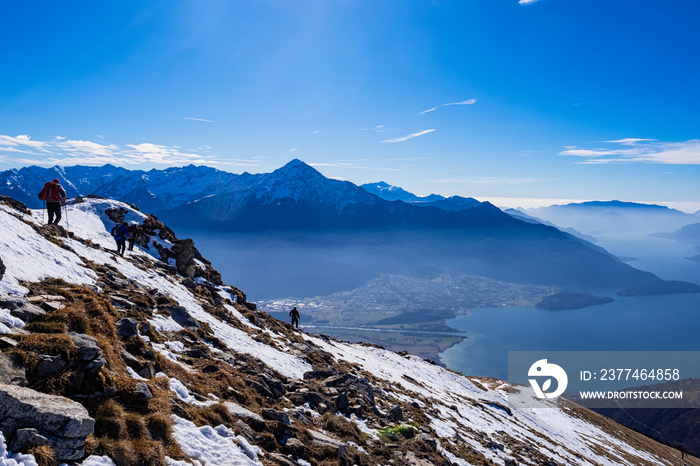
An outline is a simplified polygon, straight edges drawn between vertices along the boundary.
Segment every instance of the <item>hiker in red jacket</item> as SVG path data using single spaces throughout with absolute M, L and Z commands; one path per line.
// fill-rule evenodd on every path
M 58 224 L 61 219 L 61 207 L 64 203 L 66 198 L 66 192 L 60 184 L 59 179 L 55 179 L 51 182 L 47 182 L 39 194 L 39 199 L 45 201 L 49 219 L 48 224 Z

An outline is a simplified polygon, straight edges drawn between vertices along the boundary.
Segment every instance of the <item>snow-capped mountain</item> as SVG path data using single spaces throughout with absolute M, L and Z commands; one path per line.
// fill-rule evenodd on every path
M 360 187 L 371 193 L 376 195 L 381 198 L 390 201 L 400 200 L 408 203 L 421 202 L 431 202 L 444 199 L 444 197 L 435 193 L 424 197 L 420 197 L 399 187 L 390 185 L 383 181 L 375 183 L 369 183 L 360 185 Z
M 84 466 L 145 465 L 307 465 L 311 464 L 404 465 L 446 464 L 464 466 L 478 464 L 517 465 L 678 465 L 680 453 L 564 400 L 539 401 L 533 409 L 509 406 L 507 393 L 529 389 L 490 378 L 466 377 L 411 355 L 401 355 L 373 346 L 345 343 L 297 330 L 257 310 L 240 289 L 220 283 L 205 261 L 192 254 L 193 246 L 156 219 L 115 200 L 87 199 L 67 207 L 70 229 L 42 224 L 41 211 L 31 211 L 8 198 L 0 198 L 0 260 L 5 267 L 0 278 L 0 363 L 9 370 L 0 372 L 0 465 L 36 466 L 37 461 L 67 461 Z M 117 256 L 109 230 L 120 219 L 139 224 L 142 232 L 135 250 Z M 694 457 L 685 462 L 700 465 Z

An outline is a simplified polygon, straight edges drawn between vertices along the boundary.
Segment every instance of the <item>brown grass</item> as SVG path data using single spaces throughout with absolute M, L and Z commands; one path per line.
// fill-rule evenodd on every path
M 56 466 L 59 464 L 56 456 L 54 450 L 50 446 L 46 445 L 35 445 L 30 447 L 26 453 L 33 455 L 36 461 L 39 466 Z

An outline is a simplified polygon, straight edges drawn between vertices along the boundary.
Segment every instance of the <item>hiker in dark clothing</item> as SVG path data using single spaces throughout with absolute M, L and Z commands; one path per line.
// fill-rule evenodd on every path
M 297 329 L 299 326 L 299 321 L 300 315 L 296 307 L 294 307 L 290 312 L 289 314 L 291 318 L 291 320 L 292 326 L 296 326 Z
M 48 224 L 58 224 L 61 219 L 61 207 L 65 202 L 66 196 L 66 192 L 60 184 L 59 179 L 55 179 L 51 182 L 47 182 L 39 194 L 39 199 L 45 201 L 49 219 Z
M 128 227 L 128 244 L 129 242 L 128 249 L 129 251 L 133 251 L 134 246 L 135 242 L 139 239 L 140 235 L 140 229 L 138 225 L 137 224 L 133 224 Z
M 128 233 L 128 226 L 125 221 L 121 223 L 117 223 L 112 229 L 111 233 L 115 240 L 117 245 L 117 252 L 120 256 L 124 253 L 126 245 L 126 240 Z

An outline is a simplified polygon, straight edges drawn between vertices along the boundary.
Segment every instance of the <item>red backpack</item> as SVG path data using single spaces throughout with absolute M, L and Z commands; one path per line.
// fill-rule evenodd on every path
M 42 189 L 38 195 L 39 199 L 45 201 L 53 201 L 58 202 L 60 201 L 59 190 L 57 185 L 53 182 L 47 182 Z

